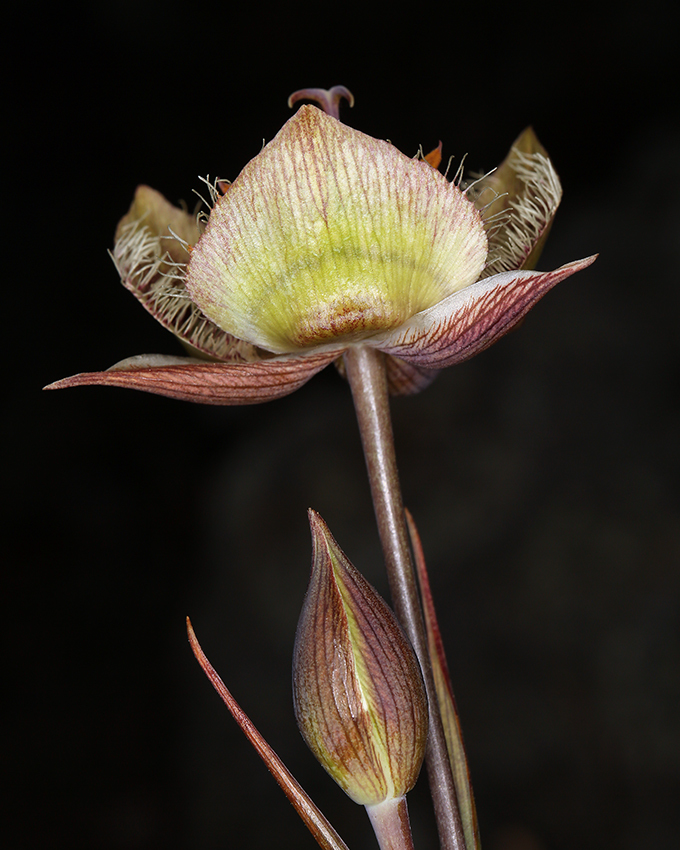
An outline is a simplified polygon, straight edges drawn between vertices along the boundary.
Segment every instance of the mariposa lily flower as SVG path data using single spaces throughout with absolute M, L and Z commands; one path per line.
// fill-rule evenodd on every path
M 266 401 L 291 393 L 353 346 L 368 346 L 385 352 L 391 393 L 413 393 L 427 385 L 438 371 L 484 350 L 514 326 L 551 287 L 593 262 L 594 256 L 545 273 L 530 270 L 561 199 L 560 183 L 548 158 L 530 129 L 519 138 L 499 170 L 467 187 L 437 171 L 438 153 L 410 159 L 389 143 L 367 136 L 311 105 L 303 105 L 231 184 L 214 184 L 210 217 L 194 216 L 174 206 L 155 190 L 142 185 L 117 230 L 112 256 L 123 281 L 149 312 L 186 345 L 190 356 L 139 355 L 122 361 L 105 371 L 79 374 L 52 384 L 49 389 L 90 384 L 123 386 L 202 403 L 235 405 Z

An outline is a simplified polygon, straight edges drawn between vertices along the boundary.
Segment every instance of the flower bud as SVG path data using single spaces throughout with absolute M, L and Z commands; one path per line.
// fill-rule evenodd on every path
M 296 720 L 305 740 L 322 765 L 355 802 L 369 806 L 406 794 L 415 784 L 423 759 L 427 739 L 428 707 L 421 672 L 415 653 L 389 607 L 346 558 L 319 514 L 309 511 L 313 543 L 312 572 L 297 631 L 294 655 L 293 685 Z

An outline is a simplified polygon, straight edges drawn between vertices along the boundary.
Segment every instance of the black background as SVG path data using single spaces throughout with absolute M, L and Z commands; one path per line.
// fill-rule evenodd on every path
M 532 122 L 560 171 L 566 195 L 540 266 L 546 269 L 600 251 L 596 265 L 551 292 L 521 327 L 479 358 L 443 373 L 423 395 L 393 402 L 395 430 L 405 496 L 423 536 L 469 751 L 484 844 L 490 850 L 676 848 L 679 836 L 680 758 L 678 433 L 678 229 L 680 136 L 671 82 L 677 71 L 669 4 L 513 4 L 505 7 L 372 4 L 332 6 L 142 2 L 19 8 L 8 24 L 5 113 L 12 156 L 5 160 L 5 404 L 3 420 L 5 681 L 4 765 L 9 777 L 3 845 L 12 848 L 309 848 L 316 846 L 201 674 L 185 642 L 184 616 L 190 614 L 207 653 L 252 718 L 354 849 L 375 846 L 364 813 L 335 788 L 308 753 L 295 728 L 290 701 L 290 654 L 310 561 L 306 508 L 319 510 L 352 560 L 384 594 L 386 589 L 349 391 L 331 368 L 288 399 L 253 408 L 207 408 L 126 391 L 95 388 L 41 394 L 42 384 L 141 352 L 180 353 L 177 345 L 119 284 L 106 250 L 138 183 L 149 183 L 174 202 L 191 199 L 200 174 L 232 178 L 288 118 L 287 95 L 298 87 L 346 84 L 357 98 L 343 120 L 412 154 L 437 145 L 481 171 L 498 163 L 521 128 Z M 422 780 L 411 805 L 417 848 L 437 846 Z

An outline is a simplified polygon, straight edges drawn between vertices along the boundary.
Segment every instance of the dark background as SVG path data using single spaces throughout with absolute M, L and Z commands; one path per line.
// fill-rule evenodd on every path
M 443 139 L 445 156 L 467 154 L 470 169 L 497 165 L 520 130 L 531 122 L 556 162 L 566 193 L 541 264 L 546 269 L 600 251 L 598 263 L 549 294 L 519 330 L 479 357 L 445 373 L 421 396 L 394 401 L 395 431 L 405 496 L 422 532 L 464 727 L 485 847 L 491 850 L 675 849 L 680 836 L 679 452 L 678 235 L 680 132 L 670 84 L 678 70 L 669 4 L 513 4 L 506 7 L 372 4 L 309 7 L 139 1 L 52 7 L 47 13 L 25 3 L 10 22 L 5 108 L 12 154 L 5 162 L 6 359 L 4 433 L 4 694 L 6 848 L 253 848 L 316 846 L 199 671 L 185 641 L 184 616 L 190 614 L 205 650 L 246 710 L 354 849 L 375 846 L 364 814 L 327 780 L 296 733 L 290 702 L 290 655 L 311 556 L 305 509 L 319 510 L 354 563 L 386 594 L 372 512 L 348 388 L 331 368 L 288 399 L 253 408 L 207 408 L 127 391 L 93 388 L 41 395 L 40 386 L 74 372 L 99 369 L 136 352 L 180 353 L 178 346 L 120 285 L 105 251 L 138 183 L 149 183 L 175 203 L 200 187 L 198 174 L 232 178 L 289 117 L 286 96 L 298 87 L 345 84 L 357 98 L 343 120 L 412 154 Z M 437 846 L 421 781 L 411 806 L 418 849 Z

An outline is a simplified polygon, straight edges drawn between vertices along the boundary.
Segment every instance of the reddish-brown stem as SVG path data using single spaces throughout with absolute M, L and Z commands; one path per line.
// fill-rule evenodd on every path
M 367 466 L 370 485 L 392 598 L 396 614 L 408 636 L 420 661 L 429 702 L 430 727 L 426 757 L 428 776 L 442 850 L 466 850 L 451 769 L 435 688 L 406 524 L 393 440 L 384 357 L 383 353 L 368 347 L 351 347 L 344 356 L 347 377 L 351 388 Z
M 406 797 L 388 799 L 381 803 L 366 807 L 370 819 L 379 844 L 380 850 L 414 850 L 414 846 L 410 826 Z
M 187 616 L 187 630 L 192 651 L 206 675 L 245 735 L 267 767 L 319 844 L 325 850 L 350 850 L 328 821 L 259 732 L 229 691 L 204 654 L 194 632 L 190 621 Z

